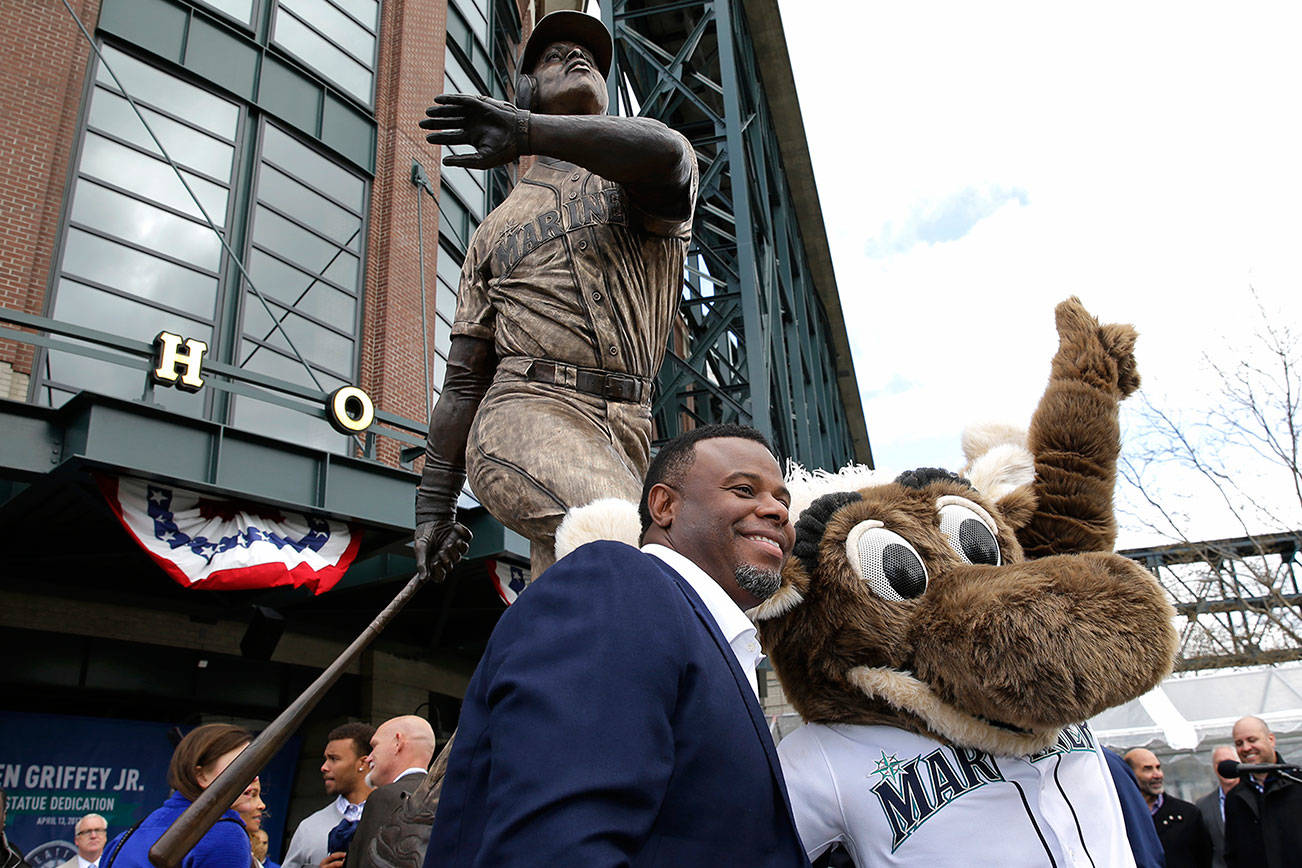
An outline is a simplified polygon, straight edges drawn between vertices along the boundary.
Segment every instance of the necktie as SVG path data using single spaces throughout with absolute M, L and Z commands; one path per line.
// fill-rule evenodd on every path
M 329 832 L 327 844 L 327 852 L 330 853 L 347 851 L 355 832 L 359 821 L 343 819 Z

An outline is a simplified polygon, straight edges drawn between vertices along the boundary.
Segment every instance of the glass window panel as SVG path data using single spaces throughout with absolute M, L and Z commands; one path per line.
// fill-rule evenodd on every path
M 165 330 L 203 341 L 211 346 L 211 327 L 204 323 L 153 307 L 148 304 L 108 293 L 65 278 L 59 282 L 55 306 L 55 318 L 62 321 L 108 331 L 134 339 L 151 342 L 160 330 Z
M 438 249 L 438 255 L 436 268 L 438 277 L 450 286 L 455 287 L 459 285 L 462 264 L 456 254 L 441 245 Z
M 259 168 L 258 200 L 274 206 L 280 211 L 339 243 L 354 250 L 361 250 L 361 217 L 347 211 L 272 167 L 264 163 Z
M 436 350 L 447 353 L 450 347 L 451 331 L 450 325 L 441 317 L 435 317 L 435 340 L 434 345 Z
M 137 195 L 186 213 L 198 220 L 203 220 L 203 215 L 194 200 L 168 164 L 159 159 L 145 155 L 93 133 L 86 135 L 80 167 L 82 173 L 133 191 Z M 184 173 L 185 180 L 213 222 L 219 227 L 224 226 L 227 198 L 227 189 L 190 173 Z
M 451 93 L 478 94 L 482 92 L 481 86 L 464 70 L 459 61 L 451 51 L 445 51 L 445 72 L 444 91 Z M 444 177 L 455 176 L 458 189 L 465 189 L 468 201 L 477 202 L 482 199 L 482 172 L 473 173 L 463 168 L 442 166 L 441 170 Z M 466 144 L 456 146 L 444 146 L 445 157 L 448 153 L 461 155 L 473 153 L 474 149 Z M 479 189 L 477 193 L 469 192 L 472 185 Z
M 325 41 L 317 34 L 289 14 L 278 9 L 276 16 L 274 41 L 288 50 L 309 66 L 317 70 L 351 94 L 369 105 L 371 101 L 371 72 L 351 57 Z
M 370 27 L 373 31 L 378 29 L 378 11 L 379 5 L 377 0 L 334 0 L 335 4 L 348 12 L 358 20 Z
M 303 412 L 269 403 L 245 396 L 239 396 L 234 399 L 233 414 L 233 424 L 242 429 L 307 447 L 339 453 L 346 453 L 349 449 L 349 438 L 334 431 L 324 419 L 316 419 Z
M 108 234 L 153 250 L 164 251 L 174 258 L 214 271 L 218 269 L 221 253 L 220 241 L 211 228 L 204 224 L 196 223 L 107 189 L 80 178 L 75 185 L 71 216 L 73 220 L 103 231 Z
M 442 166 L 441 171 L 443 181 L 455 190 L 464 204 L 468 204 L 469 210 L 476 221 L 482 220 L 484 213 L 483 205 L 485 198 L 485 192 L 481 184 L 483 172 L 473 172 L 462 167 Z M 467 146 L 457 149 L 468 152 L 472 152 L 473 148 Z
M 437 394 L 441 391 L 446 376 L 447 366 L 447 362 L 443 355 L 436 352 L 432 358 L 432 367 L 431 382 L 432 390 Z
M 179 117 L 183 117 L 195 124 L 233 139 L 239 116 L 239 106 L 164 73 L 106 45 L 102 53 L 128 93 L 139 102 L 144 101 Z M 112 77 L 101 63 L 97 76 L 97 80 L 115 87 Z
M 441 230 L 448 233 L 459 242 L 458 246 L 465 247 L 468 242 L 467 212 L 454 196 L 448 192 L 449 188 L 444 185 L 439 198 L 439 208 L 441 215 Z
M 200 1 L 247 24 L 252 19 L 253 0 L 202 0 Z
M 366 66 L 371 66 L 374 51 L 375 36 L 324 0 L 280 0 L 280 6 L 291 10 Z
M 65 248 L 63 270 L 73 276 L 81 276 L 128 291 L 138 296 L 192 312 L 205 318 L 213 318 L 217 287 L 216 278 L 73 228 L 69 232 Z
M 462 14 L 471 28 L 481 40 L 486 40 L 487 28 L 487 16 L 488 4 L 487 0 L 453 0 L 458 12 Z
M 185 66 L 205 80 L 219 84 L 227 90 L 248 100 L 254 99 L 260 48 L 223 26 L 212 23 L 202 16 L 194 16 L 191 21 L 186 42 Z
M 450 92 L 476 94 L 480 93 L 480 89 L 474 78 L 463 66 L 455 54 L 449 51 L 445 51 L 445 87 Z
M 322 273 L 334 282 L 356 293 L 358 282 L 358 257 L 315 235 L 263 207 L 257 207 L 253 235 L 255 242 L 312 273 Z
M 360 212 L 364 203 L 365 184 L 361 178 L 334 164 L 272 125 L 266 125 L 264 132 L 262 151 L 263 158 L 276 163 L 282 168 L 324 194 Z
M 468 71 L 473 71 L 479 79 L 487 81 L 491 75 L 491 65 L 485 48 L 477 40 L 464 48 L 470 64 Z
M 336 289 L 313 275 L 309 275 L 278 260 L 265 252 L 255 249 L 250 256 L 247 268 L 257 287 L 267 297 L 278 300 L 303 312 L 350 331 L 355 323 L 356 301 L 353 297 Z
M 469 26 L 455 5 L 449 5 L 447 21 L 447 40 L 465 49 L 473 43 L 473 38 Z
M 438 284 L 436 299 L 436 312 L 449 318 L 454 320 L 457 300 L 457 291 L 440 280 Z
M 38 391 L 37 402 L 54 407 L 60 407 L 73 396 L 74 393 L 55 388 L 50 388 L 42 384 Z M 52 351 L 51 356 L 55 355 Z
M 369 171 L 374 169 L 376 134 L 375 121 L 335 92 L 328 91 L 324 93 L 320 125 L 320 139 L 353 163 Z
M 48 355 L 49 380 L 80 389 L 127 398 L 138 398 L 143 391 L 147 375 L 145 371 L 110 363 L 69 352 L 51 350 Z M 77 341 L 88 347 L 101 348 L 91 344 Z
M 287 61 L 283 62 L 269 53 L 263 57 L 257 101 L 261 107 L 284 123 L 312 134 L 317 130 L 319 120 L 321 99 L 324 88 L 291 66 Z
M 131 400 L 139 399 L 143 393 L 147 375 L 144 370 L 109 363 L 68 352 L 52 350 L 47 355 L 51 380 L 74 388 Z M 174 412 L 193 417 L 203 417 L 206 389 L 196 393 L 188 393 L 178 389 L 159 387 L 154 389 L 154 403 Z M 51 401 L 53 406 L 59 406 L 71 396 L 56 389 Z M 41 400 L 45 399 L 45 388 L 40 388 Z
M 246 340 L 242 340 L 240 346 L 239 356 L 245 369 L 257 372 L 306 387 L 315 389 L 316 387 L 303 364 L 293 357 L 287 356 L 267 347 L 261 347 Z M 320 370 L 313 369 L 324 391 L 329 392 L 347 382 Z
M 287 354 L 293 354 L 281 330 L 287 332 L 294 346 L 309 362 L 343 373 L 353 370 L 353 341 L 285 310 L 278 305 L 272 304 L 271 308 L 280 323 L 280 329 L 276 326 L 261 303 L 254 298 L 246 298 L 244 331 L 246 335 L 283 350 Z
M 195 169 L 216 178 L 229 179 L 234 148 L 228 144 L 141 106 L 142 113 L 170 156 L 179 165 Z M 89 126 L 135 144 L 151 153 L 161 155 L 149 133 L 124 98 L 106 90 L 97 89 L 92 100 L 89 116 Z

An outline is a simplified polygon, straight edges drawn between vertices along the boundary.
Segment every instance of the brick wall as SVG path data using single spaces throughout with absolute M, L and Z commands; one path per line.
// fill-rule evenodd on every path
M 360 384 L 378 408 L 420 421 L 428 417 L 421 329 L 420 232 L 423 242 L 429 356 L 433 359 L 439 218 L 436 200 L 421 192 L 410 180 L 413 160 L 420 163 L 437 191 L 441 148 L 426 143 L 417 123 L 443 87 L 446 28 L 446 0 L 386 0 L 383 7 L 381 52 L 377 70 L 377 160 L 370 215 Z M 397 445 L 382 439 L 380 448 L 392 447 L 380 457 L 393 461 Z M 526 33 L 531 26 L 527 0 L 520 6 Z M 423 225 L 418 234 L 418 196 L 425 195 L 422 210 Z M 431 380 L 432 389 L 442 384 Z
M 417 211 L 418 195 L 425 195 L 409 180 L 412 161 L 419 161 L 437 186 L 437 149 L 426 144 L 416 123 L 442 88 L 447 3 L 436 0 L 388 0 L 383 4 L 381 52 L 377 72 L 377 159 L 369 225 L 361 384 L 379 408 L 415 419 L 427 419 L 428 409 L 424 388 Z M 433 312 L 438 234 L 437 202 L 427 196 L 423 204 L 424 266 L 429 317 L 428 346 L 434 346 Z
M 36 314 L 43 313 L 90 53 L 90 47 L 60 0 L 4 0 L 0 22 L 0 117 L 6 118 L 0 141 L 0 306 Z M 25 399 L 26 376 L 31 370 L 32 348 L 14 341 L 0 339 L 0 361 L 10 364 L 18 377 L 10 380 L 10 386 L 22 385 L 24 394 L 7 396 Z M 82 23 L 92 32 L 98 17 L 100 0 L 69 0 Z
M 378 407 L 416 420 L 428 418 L 421 330 L 421 258 L 418 242 L 417 205 L 419 189 L 410 182 L 412 161 L 420 161 L 437 190 L 440 149 L 427 144 L 416 123 L 442 88 L 447 0 L 387 0 L 382 5 L 380 56 L 377 68 L 377 157 L 370 216 L 360 383 Z M 0 306 L 43 314 L 91 50 L 60 0 L 4 0 L 0 25 L 0 107 L 7 122 L 0 143 Z M 430 353 L 434 345 L 434 307 L 439 220 L 437 202 L 428 196 L 421 205 Z M 23 399 L 33 354 L 27 346 L 0 338 L 0 361 L 11 366 L 7 395 Z M 86 29 L 94 33 L 101 0 L 71 0 Z M 531 2 L 521 1 L 526 32 L 532 23 Z

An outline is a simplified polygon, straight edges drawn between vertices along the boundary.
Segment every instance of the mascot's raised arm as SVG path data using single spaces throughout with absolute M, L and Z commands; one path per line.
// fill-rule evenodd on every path
M 802 838 L 812 857 L 840 840 L 858 865 L 1125 866 L 1134 864 L 1102 750 L 1084 720 L 1152 689 L 1170 669 L 1176 645 L 1171 609 L 1155 580 L 1139 564 L 1109 552 L 1115 538 L 1112 497 L 1119 444 L 1118 403 L 1138 386 L 1130 326 L 1099 325 L 1074 298 L 1057 307 L 1060 347 L 1053 360 L 1050 381 L 1026 437 L 989 429 L 964 438 L 969 463 L 961 475 L 928 468 L 891 476 L 855 466 L 834 474 L 796 472 L 790 482 L 798 539 L 779 591 L 752 613 L 787 696 L 806 723 L 778 746 Z

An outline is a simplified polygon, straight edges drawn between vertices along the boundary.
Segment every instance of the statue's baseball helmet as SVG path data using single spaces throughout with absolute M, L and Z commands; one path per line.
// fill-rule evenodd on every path
M 609 75 L 613 48 L 612 37 L 600 19 L 578 11 L 562 10 L 550 13 L 538 20 L 526 43 L 520 58 L 519 71 L 523 74 L 531 73 L 541 54 L 548 45 L 560 40 L 575 42 L 591 50 L 602 77 Z

